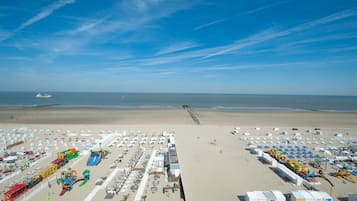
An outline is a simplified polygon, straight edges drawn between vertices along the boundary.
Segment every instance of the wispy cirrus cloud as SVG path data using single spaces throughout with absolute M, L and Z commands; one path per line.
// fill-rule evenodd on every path
M 33 17 L 29 19 L 22 24 L 17 28 L 17 32 L 18 31 L 25 28 L 30 25 L 39 21 L 49 16 L 56 10 L 68 4 L 71 4 L 75 2 L 75 0 L 60 0 L 51 4 L 47 7 L 44 8 L 38 13 Z
M 0 41 L 5 40 L 9 38 L 13 35 L 31 25 L 37 22 L 46 18 L 52 14 L 55 10 L 59 9 L 68 4 L 76 3 L 74 2 L 77 0 L 59 0 L 55 2 L 44 8 L 38 13 L 34 16 L 30 18 L 23 23 L 12 32 L 7 35 L 8 36 L 1 38 L 0 36 Z
M 245 48 L 253 48 L 265 42 L 284 37 L 287 37 L 293 34 L 309 30 L 321 25 L 323 25 L 357 15 L 356 8 L 353 8 L 332 14 L 324 17 L 300 24 L 284 30 L 278 30 L 270 28 L 236 41 L 234 43 L 225 45 L 191 50 L 192 49 L 184 49 L 179 52 L 171 52 L 173 53 L 168 55 L 162 54 L 157 54 L 153 57 L 136 59 L 129 61 L 129 62 L 152 66 L 172 63 L 187 62 L 192 62 L 212 59 L 213 57 L 231 54 L 235 54 Z M 350 34 L 337 35 L 296 41 L 297 44 L 317 42 L 318 41 L 338 40 L 340 38 L 353 38 L 355 37 L 352 33 Z M 269 48 L 254 50 L 250 50 L 247 52 L 242 52 L 242 54 L 248 54 L 272 52 L 284 52 L 284 48 L 287 49 L 286 45 L 280 46 L 275 46 L 273 49 Z M 290 45 L 296 45 L 295 43 Z
M 322 36 L 310 38 L 294 41 L 283 45 L 283 47 L 289 48 L 292 47 L 299 45 L 313 44 L 316 43 L 328 41 L 335 41 L 339 40 L 352 39 L 357 38 L 357 33 L 345 33 L 341 34 L 337 34 Z
M 237 41 L 232 44 L 221 46 L 219 51 L 215 52 L 203 57 L 204 59 L 212 57 L 231 53 L 234 51 L 247 47 L 262 43 L 270 40 L 288 36 L 292 34 L 305 31 L 312 28 L 330 23 L 357 15 L 357 7 L 349 9 L 329 15 L 321 18 L 304 23 L 287 29 L 282 31 L 273 31 L 269 29 L 260 33 L 253 35 L 243 39 Z
M 275 7 L 282 4 L 289 2 L 287 1 L 279 1 L 277 2 L 273 2 L 269 4 L 261 6 L 261 7 L 256 8 L 240 13 L 239 16 L 253 14 L 258 12 L 264 10 Z
M 118 35 L 129 32 L 138 31 L 136 30 L 148 28 L 147 25 L 155 21 L 169 16 L 179 11 L 186 10 L 191 8 L 199 2 L 198 0 L 190 1 L 182 1 L 174 0 L 170 1 L 152 0 L 124 0 L 110 10 L 104 15 L 94 19 L 89 19 L 88 21 L 81 24 L 76 28 L 74 30 L 75 33 L 90 32 L 93 36 L 102 35 L 115 32 Z
M 202 24 L 194 28 L 194 31 L 200 30 L 214 25 L 217 24 L 221 23 L 227 20 L 225 19 L 218 19 L 220 20 L 216 20 L 203 24 Z
M 200 45 L 196 43 L 191 41 L 184 41 L 186 42 L 181 42 L 172 44 L 167 46 L 165 46 L 159 50 L 156 54 L 157 55 L 162 55 L 177 52 L 194 48 L 199 46 Z
M 104 21 L 104 17 L 103 19 L 98 19 L 94 21 L 86 22 L 78 27 L 74 30 L 70 31 L 71 34 L 75 34 L 89 31 L 93 29 L 98 26 L 98 25 Z

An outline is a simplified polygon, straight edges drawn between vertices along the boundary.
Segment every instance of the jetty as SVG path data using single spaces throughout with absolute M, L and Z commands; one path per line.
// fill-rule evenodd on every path
M 185 109 L 186 109 L 186 110 L 194 122 L 195 123 L 198 125 L 200 125 L 200 121 L 198 117 L 193 111 L 191 106 L 189 105 L 182 105 L 182 108 Z

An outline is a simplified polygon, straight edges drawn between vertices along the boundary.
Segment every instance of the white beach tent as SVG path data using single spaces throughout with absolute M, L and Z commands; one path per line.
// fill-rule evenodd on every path
M 291 191 L 291 201 L 314 201 L 314 199 L 312 195 L 307 191 L 303 190 L 299 190 L 295 191 Z
M 309 193 L 313 196 L 314 200 L 315 201 L 325 201 L 323 196 L 322 196 L 320 192 L 316 191 L 309 191 Z
M 248 201 L 286 201 L 286 199 L 284 195 L 279 191 L 255 191 L 253 192 L 247 192 L 245 196 L 245 200 Z
M 318 191 L 299 190 L 298 190 L 296 191 L 291 191 L 291 201 L 333 201 L 332 197 L 327 193 L 326 192 Z
M 245 199 L 245 201 L 266 201 L 266 197 L 264 195 L 262 191 L 256 191 L 252 192 L 246 192 Z

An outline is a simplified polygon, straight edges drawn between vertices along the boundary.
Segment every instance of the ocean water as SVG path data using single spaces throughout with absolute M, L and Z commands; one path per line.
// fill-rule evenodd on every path
M 357 112 L 357 96 L 318 96 L 296 95 L 247 95 L 225 94 L 186 94 L 146 93 L 87 93 L 57 92 L 50 93 L 54 96 L 48 99 L 43 99 L 35 98 L 36 93 L 32 92 L 0 92 L 0 106 L 38 107 L 92 107 L 113 108 L 126 109 L 145 108 L 149 109 L 162 108 L 181 108 L 183 104 L 187 104 L 197 109 L 202 109 L 222 111 L 314 111 L 345 112 Z

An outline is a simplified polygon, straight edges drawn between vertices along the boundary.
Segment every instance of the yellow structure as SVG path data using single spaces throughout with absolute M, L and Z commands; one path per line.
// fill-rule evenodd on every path
M 50 164 L 50 165 L 46 167 L 41 170 L 40 170 L 38 174 L 44 179 L 51 175 L 57 171 L 57 165 L 53 164 Z
M 64 159 L 66 156 L 66 154 L 62 152 L 58 152 L 57 154 L 57 158 L 60 159 Z
M 348 180 L 353 183 L 356 183 L 356 181 L 353 177 L 349 171 L 345 170 L 338 170 L 337 175 L 336 173 L 336 177 L 339 179 L 344 178 L 347 180 Z

